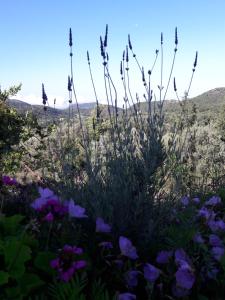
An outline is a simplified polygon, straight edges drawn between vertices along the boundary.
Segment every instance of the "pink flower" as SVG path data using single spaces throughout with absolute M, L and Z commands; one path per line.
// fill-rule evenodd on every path
M 53 269 L 57 270 L 58 274 L 59 277 L 62 281 L 67 282 L 72 278 L 76 271 L 83 268 L 87 265 L 86 261 L 82 260 L 76 260 L 77 255 L 81 255 L 84 251 L 80 248 L 75 246 L 65 245 L 61 251 L 60 252 L 59 257 L 58 257 L 50 262 L 50 265 Z
M 18 184 L 16 180 L 17 179 L 12 178 L 8 176 L 2 176 L 2 180 L 3 184 L 10 186 L 17 185 Z
M 71 267 L 66 270 L 64 271 L 59 271 L 59 277 L 62 281 L 67 282 L 72 278 L 75 272 L 75 271 L 74 267 Z
M 74 261 L 73 266 L 75 269 L 76 270 L 86 267 L 87 265 L 86 261 L 82 260 L 80 260 L 75 262 Z
M 52 222 L 54 218 L 53 214 L 50 212 L 42 219 L 48 222 Z
M 59 258 L 55 258 L 57 259 L 51 260 L 50 265 L 53 269 L 59 268 L 60 264 L 60 262 Z

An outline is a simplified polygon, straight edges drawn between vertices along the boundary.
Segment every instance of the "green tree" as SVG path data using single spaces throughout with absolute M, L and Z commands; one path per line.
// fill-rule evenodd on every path
M 13 86 L 6 90 L 3 91 L 2 92 L 0 88 L 0 120 L 1 118 L 0 127 L 0 152 L 1 158 L 4 153 L 5 153 L 11 150 L 12 145 L 18 144 L 20 140 L 20 137 L 24 123 L 24 120 L 22 116 L 18 115 L 18 113 L 13 109 L 8 106 L 6 102 L 9 98 L 10 97 L 16 95 L 21 88 L 21 84 L 17 86 Z

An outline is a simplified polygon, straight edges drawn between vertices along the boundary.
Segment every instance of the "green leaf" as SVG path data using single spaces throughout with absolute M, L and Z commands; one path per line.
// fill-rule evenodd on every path
M 7 269 L 10 274 L 11 277 L 16 279 L 20 277 L 24 274 L 25 270 L 25 268 L 24 263 L 29 260 L 30 260 L 31 256 L 31 249 L 27 246 L 23 245 L 21 242 L 14 239 L 12 239 L 6 243 L 4 251 L 5 262 Z
M 54 275 L 55 273 L 55 272 L 50 266 L 50 261 L 55 258 L 55 254 L 54 254 L 50 252 L 39 252 L 36 257 L 34 261 L 34 265 L 39 269 L 49 274 L 50 275 Z
M 22 292 L 24 296 L 26 296 L 28 295 L 30 291 L 43 285 L 44 285 L 44 283 L 37 275 L 30 273 L 26 273 L 20 278 L 18 282 Z
M 83 290 L 87 284 L 87 280 L 86 276 L 83 278 L 79 278 L 77 274 L 74 279 L 73 277 L 68 283 L 61 283 L 57 282 L 54 284 L 50 285 L 49 289 L 50 295 L 53 299 L 60 300 L 84 300 L 86 299 L 83 293 L 82 294 Z
M 203 295 L 198 295 L 198 300 L 208 300 L 208 297 L 207 297 Z
M 10 235 L 15 235 L 18 231 L 19 226 L 20 228 L 20 223 L 24 218 L 24 216 L 18 215 L 14 215 L 10 217 L 1 217 L 0 221 L 2 224 L 4 231 L 5 234 Z
M 7 272 L 1 271 L 0 272 L 0 285 L 4 285 L 4 284 L 8 283 L 9 275 Z
M 11 287 L 6 289 L 7 298 L 6 299 L 18 300 L 22 300 L 23 298 L 23 296 L 21 294 L 21 290 L 19 286 L 15 286 L 17 287 Z

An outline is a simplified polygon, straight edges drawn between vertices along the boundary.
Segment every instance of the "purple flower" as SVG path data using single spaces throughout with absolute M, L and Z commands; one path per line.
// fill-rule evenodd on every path
M 192 200 L 195 204 L 199 204 L 200 202 L 200 198 L 196 197 L 195 196 Z
M 119 259 L 117 259 L 113 261 L 115 264 L 117 268 L 122 269 L 122 268 L 124 264 L 123 260 Z
M 77 270 L 78 270 L 87 266 L 87 262 L 83 260 L 80 260 L 73 263 L 73 265 L 74 269 Z
M 144 270 L 144 275 L 145 279 L 153 283 L 157 280 L 160 275 L 160 270 L 154 266 L 148 263 L 146 265 L 145 263 Z
M 212 217 L 212 212 L 205 207 L 203 207 L 199 210 L 198 211 L 198 216 L 205 218 L 207 220 Z
M 211 197 L 207 202 L 206 200 L 205 205 L 212 206 L 213 206 L 217 205 L 221 203 L 221 198 L 218 196 L 215 196 Z
M 17 185 L 18 184 L 16 180 L 17 179 L 12 178 L 8 176 L 2 176 L 2 181 L 4 185 L 13 186 L 13 185 Z
M 75 246 L 65 245 L 64 245 L 63 249 L 64 253 L 69 253 L 79 255 L 83 254 L 83 249 Z
M 53 214 L 50 212 L 42 219 L 48 222 L 52 222 L 54 218 Z
M 60 259 L 58 258 L 51 260 L 50 265 L 53 269 L 59 268 L 60 264 Z
M 183 205 L 184 206 L 188 206 L 190 200 L 188 196 L 185 196 L 181 198 L 181 202 Z
M 119 244 L 120 250 L 122 254 L 123 255 L 129 257 L 130 259 L 134 259 L 134 260 L 138 258 L 137 251 L 136 253 L 136 249 L 132 244 L 132 243 L 128 238 L 121 236 L 120 236 L 119 240 Z
M 207 274 L 208 278 L 216 280 L 217 275 L 219 271 L 216 267 L 213 267 L 212 269 L 207 272 Z
M 222 246 L 223 244 L 222 240 L 216 235 L 215 234 L 211 234 L 209 237 L 209 243 L 211 246 L 218 247 Z
M 134 270 L 130 270 L 132 271 L 128 271 L 125 275 L 125 279 L 126 281 L 128 286 L 131 287 L 136 287 L 138 283 L 138 276 L 139 272 Z
M 38 198 L 36 199 L 35 199 L 33 203 L 31 205 L 32 208 L 38 211 L 42 211 L 41 210 L 46 204 L 48 200 L 47 198 Z
M 118 300 L 136 300 L 136 296 L 134 294 L 128 293 L 122 293 L 118 295 Z
M 59 271 L 59 277 L 62 281 L 67 282 L 72 278 L 75 272 L 74 266 L 73 268 L 72 266 L 67 269 L 68 270 L 63 271 Z
M 102 241 L 104 242 L 99 243 L 99 246 L 105 249 L 112 249 L 113 247 L 112 243 L 107 241 Z
M 38 191 L 41 197 L 42 198 L 46 198 L 55 197 L 54 192 L 51 190 L 47 188 L 44 188 L 38 187 Z
M 176 277 L 176 282 L 177 286 L 181 287 L 181 288 L 189 290 L 190 289 L 191 289 L 195 281 L 195 277 L 193 272 L 191 268 L 188 264 L 182 264 L 178 270 L 175 275 Z
M 173 254 L 173 252 L 171 251 L 160 251 L 157 256 L 156 261 L 157 263 L 162 264 L 166 264 L 170 261 L 169 260 Z
M 76 271 L 83 268 L 87 265 L 86 261 L 82 260 L 78 260 L 78 261 L 75 260 L 77 255 L 79 255 L 83 253 L 82 249 L 75 246 L 65 245 L 61 251 L 60 252 L 59 257 L 58 257 L 50 262 L 50 266 L 58 271 L 58 275 L 61 280 L 67 282 L 71 279 Z
M 54 204 L 59 203 L 61 203 L 60 202 L 57 196 L 53 194 L 55 193 L 54 192 L 47 188 L 44 188 L 38 187 L 38 191 L 41 197 L 38 198 L 34 200 L 34 201 L 31 205 L 31 207 L 40 212 L 50 199 L 54 199 Z
M 219 231 L 219 230 L 224 231 L 225 229 L 225 224 L 223 220 L 219 220 L 215 221 L 213 220 L 211 220 L 207 223 L 209 227 L 212 231 L 212 232 Z
M 179 250 L 178 248 L 175 252 L 175 262 L 180 265 L 184 264 L 186 263 L 190 265 L 191 264 L 191 260 L 186 253 L 181 247 Z
M 211 251 L 212 251 L 212 254 L 214 258 L 218 261 L 220 261 L 225 252 L 224 247 L 213 247 Z
M 175 284 L 173 284 L 172 287 L 172 292 L 175 297 L 180 298 L 187 296 L 190 294 L 190 290 L 184 289 L 180 287 Z
M 96 232 L 108 233 L 111 232 L 111 226 L 109 224 L 105 223 L 103 219 L 99 217 L 99 218 L 96 219 Z
M 194 242 L 199 244 L 203 244 L 204 243 L 204 239 L 203 239 L 201 234 L 198 232 L 194 235 L 193 240 Z
M 74 201 L 71 199 L 68 206 L 68 212 L 70 217 L 81 218 L 87 218 L 87 215 L 85 215 L 85 208 L 82 207 L 78 205 L 75 205 Z

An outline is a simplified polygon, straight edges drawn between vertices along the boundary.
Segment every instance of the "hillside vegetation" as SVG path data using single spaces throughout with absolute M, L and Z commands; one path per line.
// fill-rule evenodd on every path
M 163 33 L 161 37 L 160 50 L 156 50 L 153 66 L 146 74 L 140 64 L 128 34 L 128 43 L 122 56 L 120 72 L 125 94 L 123 109 L 118 107 L 116 88 L 110 74 L 108 47 L 108 25 L 104 37 L 99 39 L 108 105 L 99 104 L 92 75 L 90 55 L 87 51 L 87 59 L 96 103 L 78 106 L 72 68 L 68 80 L 68 90 L 69 108 L 62 110 L 49 107 L 45 84 L 41 86 L 43 105 L 32 105 L 19 101 L 9 99 L 17 93 L 22 86 L 10 88 L 0 92 L 0 152 L 0 282 L 0 298 L 10 300 L 45 300 L 49 299 L 64 300 L 162 300 L 170 299 L 197 300 L 222 300 L 225 294 L 225 110 L 224 102 L 225 88 L 217 88 L 192 99 L 187 99 L 197 66 L 198 56 L 196 51 L 189 87 L 183 100 L 166 101 L 167 88 L 163 89 L 162 79 L 159 85 L 159 101 L 153 101 L 153 92 L 150 88 L 151 76 L 157 61 L 162 73 L 163 57 Z M 134 59 L 142 76 L 146 102 L 132 103 L 134 98 L 129 92 L 129 59 Z M 174 42 L 173 61 L 167 85 L 171 84 L 174 64 L 178 47 L 177 27 Z M 73 48 L 72 29 L 69 33 L 69 57 L 71 67 L 73 60 Z M 174 92 L 177 96 L 176 81 L 173 77 Z

